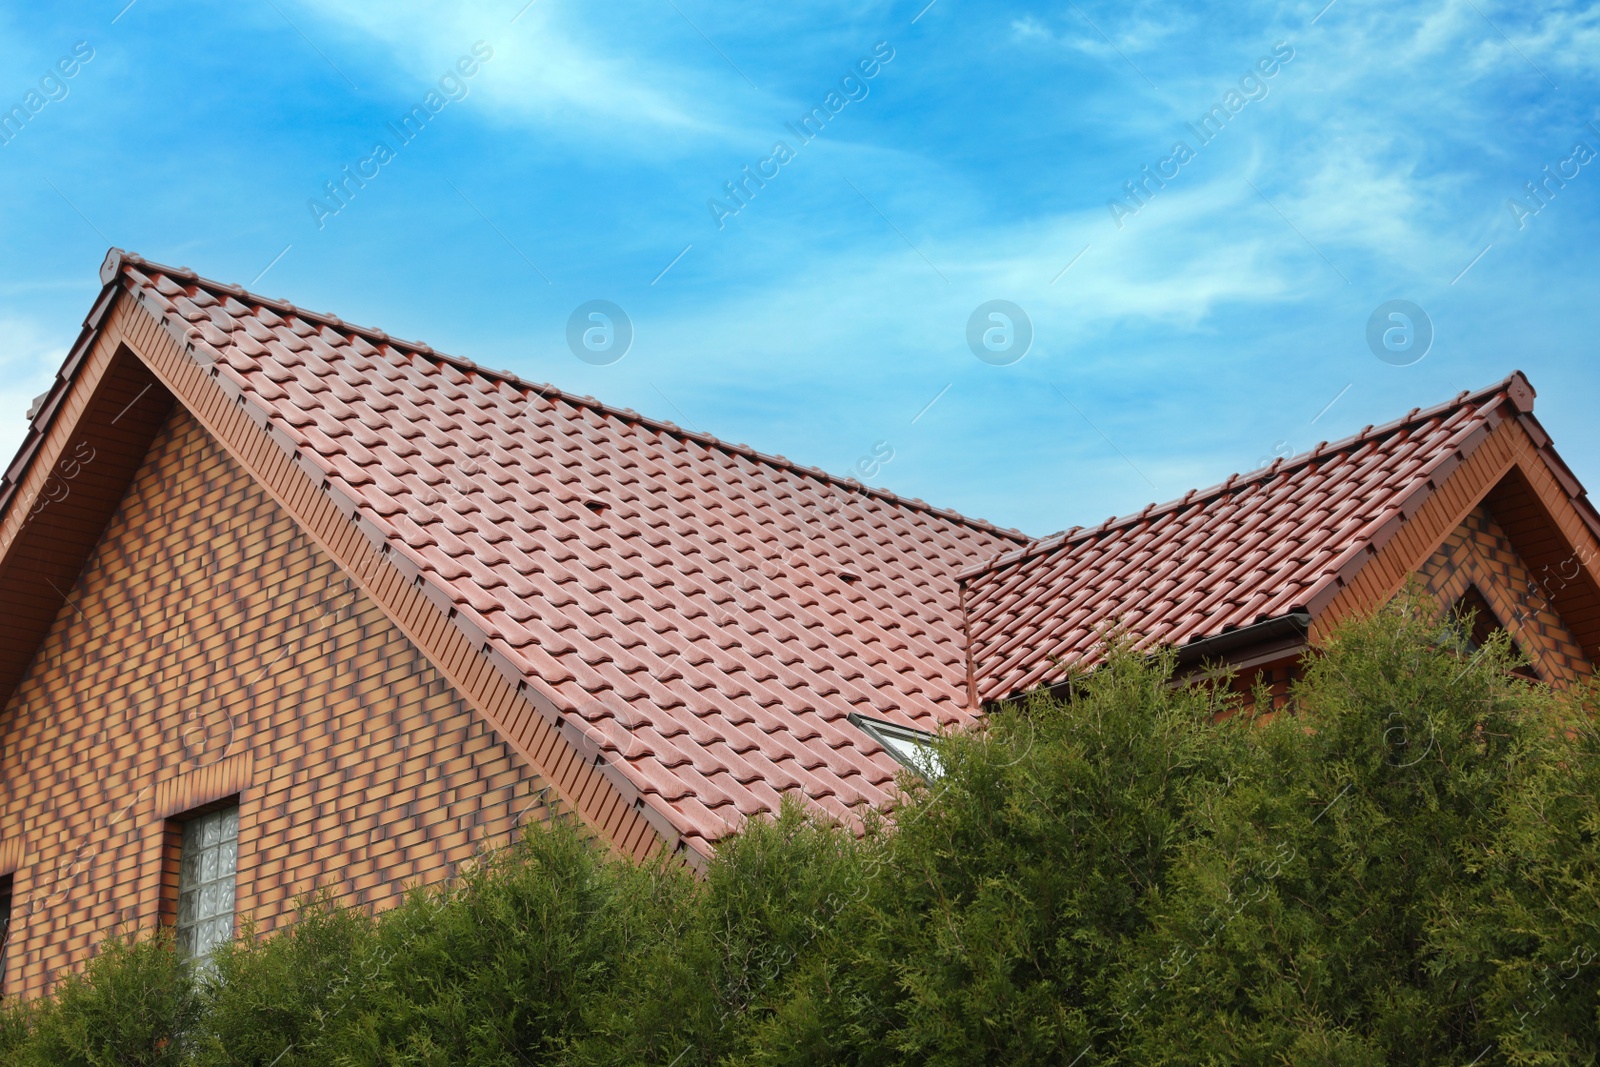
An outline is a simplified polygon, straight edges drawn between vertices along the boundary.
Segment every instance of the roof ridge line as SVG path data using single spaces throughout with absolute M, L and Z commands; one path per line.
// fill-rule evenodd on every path
M 899 506 L 947 519 L 982 531 L 1019 540 L 1025 545 L 1035 540 L 1015 528 L 1005 528 L 991 522 L 923 501 L 836 475 L 819 467 L 803 465 L 782 456 L 762 452 L 746 444 L 730 442 L 705 432 L 684 428 L 674 423 L 600 401 L 596 397 L 573 394 L 551 384 L 533 382 L 507 370 L 493 370 L 466 358 L 444 353 L 423 342 L 399 339 L 378 328 L 353 324 L 333 314 L 303 308 L 283 299 L 265 297 L 236 284 L 224 283 L 201 276 L 191 268 L 163 265 L 135 253 L 112 247 L 100 272 L 105 283 L 121 275 L 122 264 L 146 268 L 285 313 L 321 322 L 395 348 L 411 352 L 530 391 L 546 399 L 555 396 L 567 402 L 721 450 L 856 492 L 861 492 Z
M 956 579 L 961 583 L 986 572 L 1053 550 L 1070 541 L 1085 539 L 1166 515 L 1183 507 L 1206 504 L 1226 493 L 1238 490 L 1247 484 L 1256 484 L 1335 453 L 1346 451 L 1358 445 L 1393 433 L 1407 426 L 1431 419 L 1442 413 L 1507 392 L 1520 380 L 1532 397 L 1534 391 L 1521 370 L 1515 370 L 1499 381 L 1477 390 L 1463 390 L 1451 399 L 1423 408 L 1415 407 L 1401 417 L 1380 425 L 1368 424 L 1363 430 L 1334 441 L 1324 441 L 1305 453 L 1289 457 L 1281 457 L 1268 466 L 1247 474 L 1235 472 L 1223 481 L 1202 489 L 1191 489 L 1182 496 L 1159 505 L 1152 503 L 1137 511 L 1109 518 L 1093 526 L 1075 526 L 1021 546 L 1000 552 L 984 562 L 973 564 L 957 572 Z M 1426 477 L 1435 464 L 1417 473 Z

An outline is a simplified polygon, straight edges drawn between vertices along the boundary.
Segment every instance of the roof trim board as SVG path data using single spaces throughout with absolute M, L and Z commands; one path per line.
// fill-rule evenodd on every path
M 32 504 L 65 449 L 73 427 L 84 414 L 94 390 L 109 366 L 115 349 L 93 345 L 106 309 L 115 293 L 109 285 L 98 298 L 68 356 L 42 401 L 37 404 L 25 438 L 0 484 L 0 560 L 5 557 L 25 523 L 27 509 L 17 510 L 10 506 L 20 493 Z M 72 385 L 81 380 L 85 386 L 74 395 Z

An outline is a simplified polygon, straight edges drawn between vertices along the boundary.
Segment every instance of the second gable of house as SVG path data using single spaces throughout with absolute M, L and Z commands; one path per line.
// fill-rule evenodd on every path
M 1477 634 L 1493 629 L 1506 629 L 1538 679 L 1555 685 L 1570 685 L 1591 678 L 1595 670 L 1576 637 L 1489 507 L 1480 504 L 1418 571 L 1424 589 L 1445 604 L 1477 610 Z

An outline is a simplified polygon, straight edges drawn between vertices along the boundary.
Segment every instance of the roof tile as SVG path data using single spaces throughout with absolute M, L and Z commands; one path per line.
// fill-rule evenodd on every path
M 774 811 L 783 791 L 802 791 L 832 815 L 843 811 L 839 799 L 884 801 L 899 766 L 843 717 L 856 705 L 922 728 L 968 721 L 955 572 L 1024 541 L 1021 536 L 578 397 L 479 368 L 414 345 L 123 255 L 123 282 L 169 314 L 197 325 L 199 338 L 218 351 L 223 372 L 300 449 L 302 462 L 363 507 L 362 514 L 488 635 L 488 641 L 561 711 L 576 714 L 647 801 L 702 850 L 750 815 Z M 833 577 L 843 565 L 860 577 L 853 585 Z
M 1098 662 L 1107 625 L 1119 625 L 1144 648 L 1188 642 L 1308 607 L 1320 593 L 1347 577 L 1341 570 L 1379 547 L 1430 489 L 1427 475 L 1471 448 L 1514 407 L 1513 391 L 1530 388 L 1518 374 L 1494 386 L 1350 438 L 1245 475 L 1231 475 L 1225 483 L 1087 530 L 1073 529 L 1007 552 L 962 574 L 970 660 L 979 700 L 999 700 L 1062 680 L 1069 670 Z

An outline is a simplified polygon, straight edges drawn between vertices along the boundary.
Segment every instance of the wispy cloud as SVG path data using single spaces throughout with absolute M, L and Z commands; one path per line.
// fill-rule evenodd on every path
M 662 37 L 693 33 L 664 5 L 646 9 L 635 5 L 599 20 L 594 11 L 553 0 L 537 0 L 512 22 L 522 4 L 498 5 L 491 9 L 425 0 L 405 0 L 377 6 L 352 0 L 335 0 L 305 6 L 306 15 L 339 25 L 345 33 L 379 43 L 388 50 L 396 66 L 420 82 L 433 81 L 472 41 L 486 40 L 496 51 L 476 92 L 480 108 L 501 121 L 558 129 L 583 139 L 609 141 L 636 136 L 640 130 L 695 135 L 725 134 L 737 125 L 739 111 L 729 80 L 703 62 L 687 61 L 649 43 Z
M 482 4 L 277 0 L 313 48 L 267 9 L 231 10 L 216 27 L 178 21 L 162 5 L 134 7 L 104 61 L 151 68 L 269 25 L 260 51 L 190 71 L 198 87 L 180 111 L 82 91 L 0 179 L 21 210 L 4 219 L 7 241 L 83 278 L 81 302 L 23 288 L 38 270 L 0 271 L 0 316 L 75 326 L 92 291 L 100 241 L 42 180 L 48 177 L 107 233 L 147 254 L 245 282 L 292 244 L 260 284 L 300 301 L 669 418 L 662 393 L 708 429 L 844 471 L 882 438 L 897 449 L 884 482 L 1037 531 L 1137 507 L 1152 493 L 1217 480 L 1287 441 L 1296 449 L 1503 375 L 1511 362 L 1571 380 L 1539 400 L 1558 410 L 1597 387 L 1586 360 L 1600 173 L 1591 167 L 1521 232 L 1505 209 L 1506 198 L 1567 153 L 1600 99 L 1600 16 L 1594 3 L 1527 8 L 1501 0 L 1445 0 L 1419 8 L 1346 0 L 1294 4 L 945 3 L 874 1 L 718 8 L 709 0 L 535 0 Z M 496 50 L 460 105 L 315 241 L 307 233 L 305 200 L 395 107 L 408 106 L 480 38 Z M 880 39 L 896 47 L 894 63 L 719 228 L 706 203 L 772 147 Z M 1394 297 L 1418 301 L 1436 321 L 1435 354 L 1402 371 L 1372 358 L 1362 330 L 1374 307 Z M 599 297 L 621 304 L 638 325 L 634 351 L 614 367 L 575 361 L 560 334 L 573 307 Z M 980 363 L 963 338 L 973 308 L 997 298 L 1023 306 L 1036 328 L 1033 351 L 1012 367 Z M 1281 40 L 1296 57 L 1203 148 L 1189 129 Z M 1199 153 L 1118 227 L 1107 205 L 1183 139 Z M 28 70 L 71 37 L 41 8 L 6 15 L 32 50 L 4 48 Z M 53 367 L 69 338 L 13 327 L 12 364 Z M 1567 458 L 1600 457 L 1600 428 L 1561 428 Z M 238 131 L 240 168 L 192 166 L 219 150 L 216 130 Z M 12 427 L 49 371 L 14 387 Z M 276 124 L 258 107 L 263 83 L 284 103 Z M 318 51 L 362 88 L 350 91 Z M 195 214 L 195 199 L 233 209 Z
M 31 317 L 0 313 L 0 336 L 7 340 L 0 352 L 0 453 L 9 458 L 20 444 L 27 425 L 24 417 L 34 399 L 49 388 L 72 337 L 59 323 L 44 324 Z

